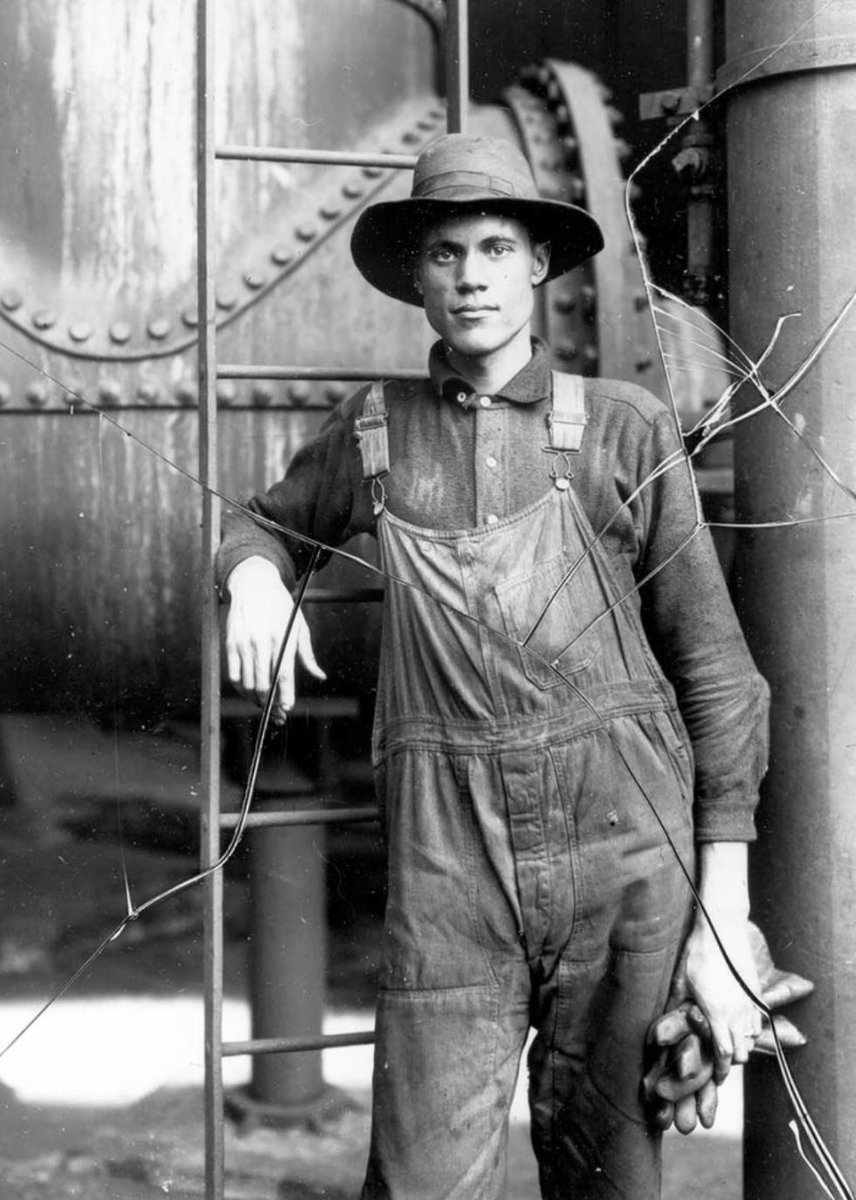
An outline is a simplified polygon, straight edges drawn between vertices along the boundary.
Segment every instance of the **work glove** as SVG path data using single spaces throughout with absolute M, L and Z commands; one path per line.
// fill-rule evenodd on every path
M 692 1001 L 672 995 L 667 1003 L 667 1010 L 649 1028 L 646 1040 L 646 1060 L 650 1065 L 642 1081 L 642 1094 L 649 1106 L 653 1124 L 664 1131 L 674 1123 L 679 1132 L 690 1133 L 699 1122 L 705 1128 L 712 1128 L 717 1110 L 718 1089 L 713 1077 L 713 1056 L 709 1024 L 700 1008 Z M 814 990 L 812 982 L 792 972 L 782 971 L 775 967 L 765 938 L 756 925 L 750 923 L 753 956 L 761 984 L 761 998 L 770 1010 L 778 1009 L 805 997 Z M 776 1012 L 773 1017 L 776 1033 L 783 1049 L 792 1049 L 806 1044 L 806 1038 L 789 1019 Z M 764 1014 L 761 1033 L 753 1047 L 753 1053 L 775 1054 L 775 1044 L 769 1018 Z

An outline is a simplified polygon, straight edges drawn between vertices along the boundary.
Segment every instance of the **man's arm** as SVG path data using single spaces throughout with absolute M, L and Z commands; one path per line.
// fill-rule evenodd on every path
M 364 388 L 332 413 L 316 438 L 300 449 L 292 461 L 284 478 L 244 508 L 235 508 L 225 514 L 222 540 L 217 562 L 217 577 L 221 595 L 228 604 L 226 623 L 226 660 L 229 680 L 237 690 L 263 705 L 273 682 L 277 688 L 273 719 L 281 724 L 295 701 L 295 659 L 317 678 L 326 678 L 314 656 L 309 629 L 301 613 L 297 615 L 278 681 L 273 681 L 273 668 L 294 605 L 289 590 L 304 572 L 311 555 L 311 539 L 336 547 L 356 533 L 372 529 L 371 497 L 362 485 L 359 461 L 354 446 L 353 415 L 361 406 Z

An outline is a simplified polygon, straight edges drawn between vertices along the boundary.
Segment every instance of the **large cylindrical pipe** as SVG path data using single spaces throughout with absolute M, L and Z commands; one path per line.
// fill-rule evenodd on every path
M 249 835 L 251 858 L 251 934 L 250 955 L 253 1038 L 318 1036 L 321 1032 L 325 996 L 326 940 L 326 909 L 324 891 L 324 828 L 299 826 L 255 829 Z M 256 1110 L 271 1120 L 297 1120 L 314 1110 L 325 1094 L 320 1051 L 254 1056 L 251 1095 Z
M 772 411 L 747 421 L 736 429 L 736 500 L 739 521 L 805 523 L 748 531 L 742 537 L 737 566 L 738 601 L 753 653 L 773 692 L 771 766 L 760 811 L 761 840 L 753 855 L 753 907 L 779 963 L 816 981 L 816 992 L 793 1013 L 809 1044 L 793 1056 L 792 1067 L 810 1110 L 849 1180 L 856 1180 L 856 752 L 856 670 L 854 604 L 856 597 L 856 523 L 843 515 L 856 507 L 812 453 L 815 448 L 851 486 L 856 482 L 856 338 L 852 319 L 783 406 L 799 435 Z M 763 372 L 765 379 L 781 384 L 822 335 L 856 286 L 856 64 L 856 6 L 811 0 L 775 0 L 753 5 L 731 0 L 726 5 L 727 63 L 717 76 L 721 87 L 752 69 L 727 100 L 731 333 L 754 358 L 760 356 L 782 314 L 794 312 Z M 747 1069 L 745 1200 L 800 1200 L 821 1193 L 797 1155 L 784 1093 L 771 1059 Z

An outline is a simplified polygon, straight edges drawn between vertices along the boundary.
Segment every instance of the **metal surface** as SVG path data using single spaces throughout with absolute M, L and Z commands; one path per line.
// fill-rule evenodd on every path
M 710 304 L 714 266 L 714 155 L 713 134 L 709 118 L 705 112 L 691 123 L 681 141 L 681 150 L 672 163 L 685 185 L 687 194 L 687 258 L 684 296 L 692 304 L 702 306 Z M 713 0 L 687 0 L 687 78 L 689 88 L 701 93 L 712 84 L 714 57 L 714 13 Z
M 341 806 L 334 807 L 312 807 L 302 811 L 251 812 L 245 822 L 247 828 L 267 828 L 320 825 L 327 824 L 345 824 L 366 822 L 378 819 L 379 811 L 376 805 L 353 807 Z M 220 824 L 222 828 L 234 828 L 239 822 L 240 818 L 238 813 L 225 813 L 220 816 Z
M 761 841 L 752 856 L 753 909 L 778 965 L 816 981 L 816 993 L 792 1013 L 809 1044 L 792 1056 L 794 1073 L 817 1124 L 852 1184 L 856 1179 L 856 837 L 856 660 L 853 656 L 853 610 L 856 549 L 853 519 L 824 520 L 854 508 L 809 452 L 814 445 L 851 485 L 856 478 L 856 445 L 851 381 L 856 377 L 856 347 L 852 318 L 783 407 L 807 440 L 805 444 L 772 413 L 739 425 L 735 440 L 737 520 L 748 522 L 803 520 L 817 523 L 743 533 L 738 552 L 737 596 L 751 648 L 773 692 L 771 765 L 759 814 Z M 768 74 L 727 101 L 731 334 L 755 358 L 762 353 L 781 314 L 794 312 L 763 372 L 770 384 L 781 383 L 820 337 L 856 286 L 856 207 L 852 202 L 856 157 L 856 70 Z M 748 1200 L 800 1200 L 820 1193 L 795 1151 L 785 1099 L 771 1062 L 751 1062 L 746 1074 L 745 1194 Z M 856 5 L 795 0 L 753 6 L 732 0 L 726 5 L 727 56 L 752 61 L 793 33 L 810 28 L 817 39 L 851 45 L 856 37 Z

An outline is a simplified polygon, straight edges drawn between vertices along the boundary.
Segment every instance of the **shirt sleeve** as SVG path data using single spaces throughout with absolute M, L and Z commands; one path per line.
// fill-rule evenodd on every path
M 221 543 L 215 567 L 216 583 L 222 595 L 232 569 L 249 556 L 259 555 L 275 563 L 287 588 L 292 588 L 305 571 L 315 542 L 334 549 L 358 533 L 373 529 L 370 498 L 362 480 L 359 454 L 354 440 L 354 415 L 360 410 L 366 389 L 362 389 L 333 412 L 315 437 L 295 454 L 283 479 L 262 495 L 250 499 L 246 505 L 230 507 L 224 512 Z M 322 562 L 329 558 L 329 550 L 322 557 Z
M 708 529 L 698 523 L 689 463 L 682 455 L 676 464 L 644 487 L 640 494 L 641 518 L 646 531 L 637 571 L 641 595 L 643 621 L 653 649 L 677 695 L 678 704 L 692 744 L 696 766 L 695 821 L 696 841 L 751 840 L 755 837 L 754 816 L 759 786 L 767 767 L 769 689 L 755 668 L 735 614 Z M 682 448 L 670 413 L 665 411 L 652 423 L 639 481 Z

